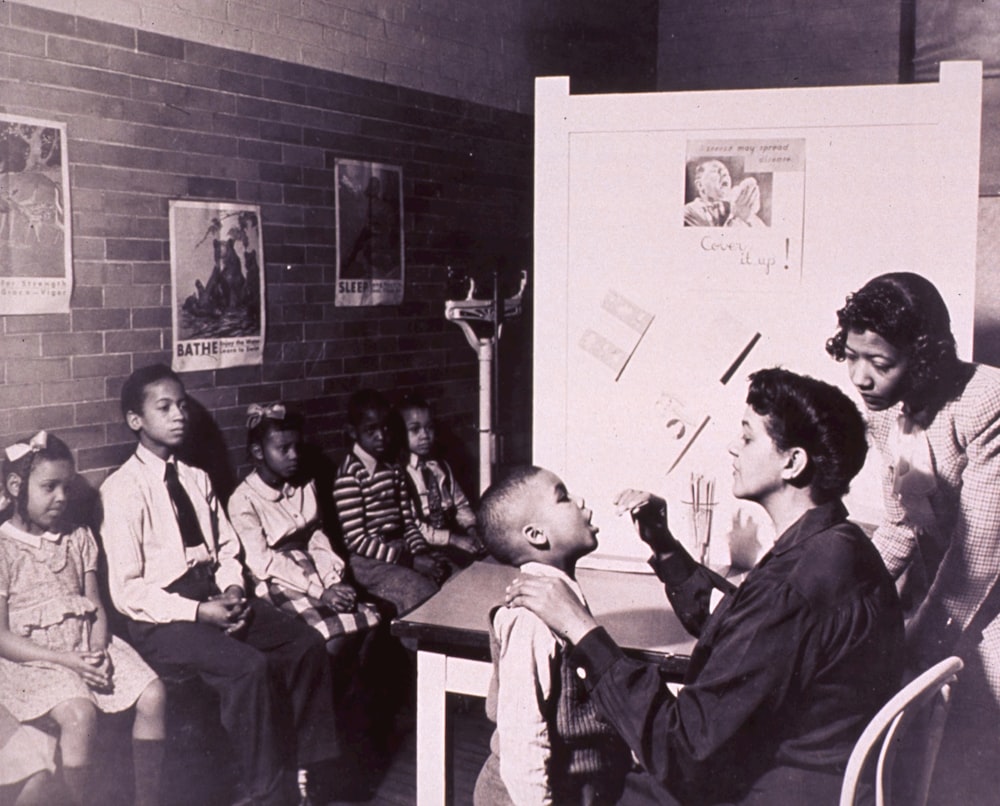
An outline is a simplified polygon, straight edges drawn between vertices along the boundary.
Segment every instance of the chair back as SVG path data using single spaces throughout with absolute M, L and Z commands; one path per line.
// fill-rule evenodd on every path
M 931 779 L 950 703 L 950 688 L 963 666 L 962 660 L 954 656 L 941 661 L 907 684 L 878 711 L 857 741 L 848 762 L 841 791 L 840 806 L 855 806 L 863 783 L 871 781 L 874 761 L 873 788 L 876 806 L 926 806 Z M 894 786 L 893 770 L 897 757 L 906 757 L 907 778 Z

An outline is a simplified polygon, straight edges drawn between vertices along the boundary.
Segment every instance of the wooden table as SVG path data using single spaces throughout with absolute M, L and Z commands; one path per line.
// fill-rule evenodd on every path
M 517 569 L 489 562 L 478 562 L 458 574 L 428 601 L 393 622 L 392 633 L 417 645 L 417 806 L 445 803 L 446 786 L 446 694 L 451 692 L 485 697 L 492 672 L 489 649 L 488 614 L 492 607 L 503 602 L 505 588 L 517 574 Z M 595 618 L 630 655 L 657 663 L 680 678 L 695 642 L 671 611 L 661 583 L 654 575 L 585 569 L 576 573 Z

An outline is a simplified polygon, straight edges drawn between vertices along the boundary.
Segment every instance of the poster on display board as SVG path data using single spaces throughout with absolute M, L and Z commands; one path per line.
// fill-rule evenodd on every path
M 335 301 L 337 306 L 360 306 L 397 305 L 403 301 L 404 285 L 404 256 L 402 167 L 373 162 L 339 159 L 336 163 L 337 276 Z
M 172 368 L 179 372 L 262 364 L 265 326 L 265 287 L 263 273 L 264 259 L 259 206 L 235 203 L 215 202 L 170 201 L 170 232 L 173 332 Z
M 776 137 L 767 139 L 687 139 L 683 227 L 697 228 L 684 234 L 695 243 L 691 256 L 704 264 L 715 263 L 724 286 L 731 282 L 734 271 L 745 276 L 784 277 L 793 282 L 800 280 L 804 213 L 805 163 L 805 138 Z
M 66 127 L 64 123 L 0 114 L 0 315 L 68 312 L 72 287 L 71 216 L 70 211 L 68 161 L 66 153 Z
M 952 329 L 963 354 L 971 347 L 976 278 L 976 221 L 982 76 L 977 63 L 947 63 L 937 82 L 925 84 L 575 96 L 566 77 L 536 81 L 534 292 L 534 376 L 532 458 L 583 495 L 600 531 L 600 546 L 580 563 L 648 574 L 648 551 L 613 503 L 618 492 L 628 488 L 653 491 L 670 502 L 670 529 L 691 551 L 720 565 L 751 565 L 775 538 L 769 519 L 733 493 L 733 441 L 739 438 L 750 372 L 777 365 L 824 380 L 856 394 L 843 367 L 824 350 L 848 294 L 879 272 L 898 267 L 927 276 L 949 301 Z M 880 457 L 873 450 L 845 500 L 854 520 L 871 525 L 882 520 Z

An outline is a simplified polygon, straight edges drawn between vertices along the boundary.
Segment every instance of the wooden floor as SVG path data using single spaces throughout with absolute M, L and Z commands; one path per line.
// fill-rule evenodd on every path
M 196 697 L 174 705 L 187 705 L 186 711 L 175 714 L 164 769 L 164 806 L 230 806 L 236 774 L 232 758 L 225 749 L 226 740 L 216 722 L 212 703 Z M 448 703 L 448 727 L 452 750 L 448 802 L 456 806 L 471 805 L 476 778 L 489 753 L 489 741 L 493 726 L 485 716 L 483 699 L 449 694 Z M 354 798 L 350 801 L 333 801 L 330 806 L 348 803 L 394 806 L 413 806 L 416 801 L 416 734 L 412 708 L 408 708 L 397 718 L 391 743 L 392 755 L 370 770 L 375 794 L 367 800 Z M 96 778 L 95 802 L 110 806 L 127 806 L 131 799 L 130 770 L 130 719 L 123 715 L 104 719 L 102 725 L 101 763 Z M 359 758 L 359 764 L 364 766 L 366 759 Z
M 489 741 L 494 727 L 485 716 L 484 699 L 448 694 L 448 731 L 450 747 L 449 776 L 447 802 L 453 806 L 471 806 L 476 779 L 482 766 L 489 754 Z M 386 772 L 379 781 L 375 795 L 367 801 L 360 801 L 373 806 L 415 806 L 416 774 L 416 732 L 411 729 L 405 732 Z M 626 789 L 617 806 L 654 806 L 658 801 L 648 788 L 648 781 L 640 774 L 631 774 L 627 780 Z M 346 802 L 335 802 L 336 806 L 346 806 Z
M 471 805 L 476 778 L 489 753 L 489 741 L 493 727 L 484 714 L 484 701 L 480 698 L 448 695 L 448 727 L 451 751 L 448 802 L 454 806 L 467 806 Z M 413 806 L 416 801 L 416 732 L 410 723 L 401 733 L 398 746 L 385 773 L 380 779 L 374 797 L 362 802 L 379 806 Z
M 226 740 L 217 723 L 213 704 L 195 697 L 178 703 L 187 705 L 187 710 L 176 713 L 164 769 L 163 806 L 230 806 L 236 773 L 231 756 L 225 750 Z M 448 694 L 448 729 L 450 754 L 447 802 L 451 806 L 471 806 L 476 779 L 488 755 L 493 726 L 485 716 L 483 698 Z M 371 775 L 375 793 L 367 799 L 357 798 L 313 806 L 346 806 L 349 802 L 373 806 L 413 806 L 416 802 L 416 734 L 412 707 L 397 717 L 391 755 Z M 104 761 L 98 772 L 94 802 L 107 806 L 128 806 L 131 800 L 130 765 L 129 717 L 119 716 L 106 721 L 101 755 Z M 632 776 L 619 806 L 647 806 L 655 802 L 643 790 L 641 779 Z

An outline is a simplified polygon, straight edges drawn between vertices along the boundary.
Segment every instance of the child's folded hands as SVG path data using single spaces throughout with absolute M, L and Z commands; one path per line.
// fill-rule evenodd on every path
M 337 612 L 352 612 L 356 609 L 357 601 L 357 593 L 351 585 L 344 583 L 336 583 L 326 588 L 321 596 L 321 601 L 332 609 Z
M 111 676 L 107 665 L 101 663 L 100 658 L 105 653 L 85 652 L 68 652 L 63 654 L 61 661 L 63 665 L 75 671 L 88 686 L 95 689 L 106 689 L 110 686 Z

